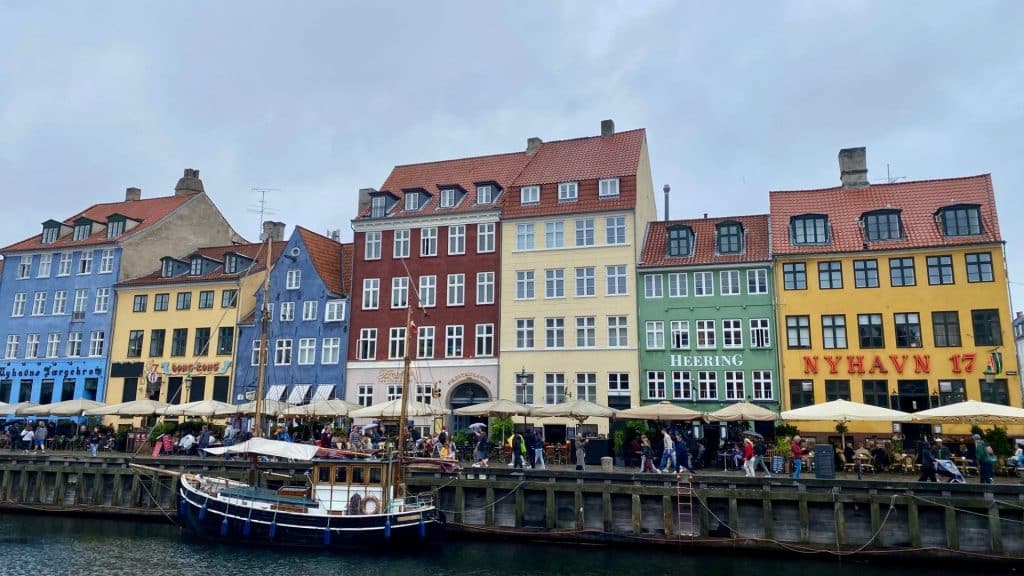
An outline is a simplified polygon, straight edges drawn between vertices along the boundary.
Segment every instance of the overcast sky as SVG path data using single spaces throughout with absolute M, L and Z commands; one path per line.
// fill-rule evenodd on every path
M 866 145 L 871 180 L 884 182 L 887 172 L 909 180 L 993 173 L 1017 310 L 1024 307 L 1024 213 L 1021 135 L 1024 129 L 1024 4 L 1017 2 L 657 2 L 371 2 L 29 2 L 0 0 L 0 160 L 4 221 L 0 245 L 36 234 L 46 218 L 64 219 L 94 202 L 121 200 L 126 186 L 140 186 L 145 197 L 168 194 L 185 167 L 199 168 L 207 191 L 243 236 L 258 237 L 255 188 L 275 188 L 267 197 L 274 218 L 322 232 L 339 227 L 348 239 L 359 187 L 380 187 L 392 165 L 523 149 L 530 135 L 547 140 L 597 134 L 601 118 L 614 118 L 618 129 L 646 127 L 659 206 L 661 184 L 672 184 L 672 217 L 764 213 L 770 190 L 838 185 L 837 151 L 843 147 Z

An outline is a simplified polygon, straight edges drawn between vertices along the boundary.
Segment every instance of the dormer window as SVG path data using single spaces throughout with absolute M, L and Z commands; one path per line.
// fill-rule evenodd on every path
M 92 223 L 87 221 L 75 224 L 73 232 L 73 240 L 77 241 L 84 240 L 90 236 L 92 231 Z
M 619 178 L 611 178 L 609 179 L 603 179 L 599 181 L 599 197 L 615 197 L 619 196 Z
M 895 210 L 886 209 L 866 213 L 862 215 L 861 223 L 864 233 L 865 240 L 872 242 L 892 240 L 897 240 L 903 238 L 900 217 L 900 211 Z
M 799 245 L 827 244 L 829 240 L 827 216 L 819 214 L 806 214 L 791 218 L 790 224 L 791 240 L 794 244 Z
M 420 209 L 423 205 L 424 196 L 418 192 L 408 192 L 405 196 L 405 211 L 415 211 Z
M 43 244 L 49 244 L 57 241 L 59 237 L 60 230 L 60 226 L 59 224 L 55 226 L 45 226 L 43 230 L 41 242 Z
M 371 217 L 376 218 L 381 218 L 385 216 L 386 210 L 386 198 L 383 196 L 374 196 L 371 201 Z
M 687 257 L 691 256 L 693 243 L 693 233 L 691 228 L 684 226 L 674 226 L 668 229 L 668 255 L 672 257 Z
M 538 204 L 540 201 L 540 186 L 525 186 L 521 188 L 521 204 L 525 205 L 530 204 Z
M 202 258 L 194 257 L 191 261 L 190 271 L 189 274 L 195 276 L 201 275 L 203 272 L 203 262 Z
M 743 230 L 741 225 L 736 222 L 725 222 L 717 225 L 717 250 L 719 254 L 733 254 L 742 252 L 743 248 Z
M 238 257 L 232 254 L 225 255 L 224 266 L 225 273 L 229 274 L 233 274 L 238 272 Z
M 962 236 L 979 235 L 983 233 L 979 205 L 956 205 L 942 208 L 937 214 L 944 236 Z
M 481 185 L 477 187 L 477 204 L 492 204 L 494 201 L 494 185 Z
M 161 277 L 165 278 L 169 278 L 174 276 L 174 261 L 168 258 L 163 260 L 161 270 Z
M 559 202 L 563 202 L 576 201 L 578 197 L 578 182 L 565 182 L 558 185 L 558 198 Z
M 125 219 L 122 217 L 113 217 L 108 220 L 106 238 L 116 238 L 123 234 L 125 230 Z
M 456 200 L 456 190 L 453 188 L 448 188 L 440 190 L 440 208 L 450 208 L 455 206 Z

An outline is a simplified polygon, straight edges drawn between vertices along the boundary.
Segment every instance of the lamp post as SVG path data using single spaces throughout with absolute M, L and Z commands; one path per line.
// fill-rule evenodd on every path
M 179 399 L 179 404 L 184 404 L 190 397 L 190 393 L 192 382 L 192 378 L 191 374 L 187 374 L 184 378 L 184 393 Z
M 530 404 L 526 401 L 528 396 L 525 391 L 525 386 L 527 383 L 529 376 L 525 369 L 524 365 L 520 372 L 514 374 L 517 386 L 516 395 L 516 401 L 525 404 Z M 520 395 L 520 388 L 522 392 Z

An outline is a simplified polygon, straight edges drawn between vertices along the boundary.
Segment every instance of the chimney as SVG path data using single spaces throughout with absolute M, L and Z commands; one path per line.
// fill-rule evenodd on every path
M 340 233 L 341 233 L 340 229 L 332 229 L 328 231 L 328 237 L 332 240 L 340 243 Z
M 533 156 L 543 143 L 540 137 L 530 137 L 527 141 L 527 147 L 526 152 L 527 156 Z
M 614 121 L 610 119 L 606 119 L 601 121 L 601 137 L 609 136 L 614 135 L 615 131 Z
M 268 220 L 263 222 L 263 233 L 262 237 L 264 240 L 269 237 L 276 242 L 284 242 L 285 223 L 281 222 L 271 221 Z
M 664 197 L 664 221 L 670 221 L 669 212 L 669 203 L 670 191 L 671 189 L 669 184 L 665 184 L 663 187 Z
M 366 209 L 368 209 L 371 203 L 371 195 L 377 192 L 376 188 L 361 188 L 359 191 L 358 212 L 361 213 Z
M 187 168 L 185 168 L 183 177 L 179 179 L 175 187 L 175 196 L 204 193 L 204 189 L 203 184 L 199 177 L 199 170 Z
M 136 187 L 127 187 L 125 195 L 125 201 L 137 201 L 141 199 L 141 189 Z
M 845 189 L 855 189 L 867 187 L 869 184 L 867 177 L 866 156 L 866 151 L 865 147 L 851 148 L 841 149 L 838 156 L 841 174 L 842 187 Z
M 1021 319 L 1019 318 L 1024 318 L 1024 312 L 1018 311 L 1016 313 L 1016 318 Z

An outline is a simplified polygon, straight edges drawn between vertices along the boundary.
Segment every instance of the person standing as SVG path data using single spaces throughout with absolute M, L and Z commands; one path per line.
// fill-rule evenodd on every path
M 201 458 L 205 458 L 206 454 L 205 449 L 209 447 L 211 439 L 210 432 L 207 425 L 203 425 L 198 442 L 198 451 Z
M 534 467 L 543 470 L 547 469 L 546 468 L 543 451 L 544 451 L 544 443 L 541 430 L 539 428 L 534 430 Z
M 943 440 L 940 438 L 934 438 L 934 445 L 932 449 L 932 456 L 937 460 L 946 460 L 950 459 L 951 454 L 949 449 L 943 444 Z
M 921 466 L 921 474 L 918 479 L 919 482 L 926 481 L 937 482 L 935 464 L 935 460 L 929 443 L 926 439 L 921 441 L 919 449 L 918 459 Z
M 30 424 L 27 424 L 24 429 L 21 433 L 21 437 L 23 449 L 26 453 L 30 452 L 32 450 L 35 436 L 35 434 Z
M 757 477 L 754 470 L 755 458 L 753 442 L 750 437 L 745 437 L 743 441 L 743 464 L 742 464 L 746 477 Z
M 975 456 L 979 471 L 980 483 L 985 484 L 991 484 L 993 480 L 993 460 L 990 459 L 988 447 L 982 438 L 979 434 L 973 434 L 973 438 L 975 443 Z
M 803 454 L 801 444 L 801 439 L 799 435 L 794 435 L 791 441 L 790 447 L 793 466 L 793 472 L 792 477 L 795 479 L 800 479 L 802 467 L 802 462 Z
M 48 434 L 48 430 L 44 422 L 40 421 L 37 425 L 34 436 L 35 448 L 45 454 L 45 445 Z
M 691 474 L 695 474 L 696 473 L 690 462 L 687 444 L 682 434 L 678 433 L 676 436 L 675 446 L 677 471 L 681 473 L 684 468 Z
M 526 453 L 526 448 L 525 441 L 522 434 L 517 431 L 512 438 L 511 448 L 514 468 L 518 470 L 522 470 L 524 466 L 524 456 Z
M 659 469 L 666 473 L 676 470 L 675 454 L 674 443 L 667 427 L 662 429 L 662 437 L 663 447 L 662 458 L 660 464 Z
M 92 432 L 88 438 L 88 445 L 91 457 L 97 457 L 97 454 L 100 443 L 100 434 L 98 428 L 94 427 Z
M 524 435 L 524 441 L 526 458 L 531 468 L 535 468 L 535 437 L 531 430 L 527 429 Z
M 582 435 L 577 437 L 575 441 L 576 461 L 576 469 L 580 471 L 585 471 L 586 447 L 588 443 L 587 437 Z M 667 446 L 672 447 L 670 439 Z
M 654 464 L 654 451 L 649 439 L 646 435 L 642 435 L 641 440 L 641 473 L 649 471 L 655 473 L 660 472 Z

